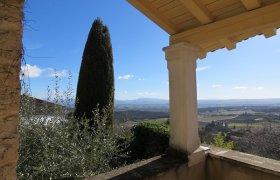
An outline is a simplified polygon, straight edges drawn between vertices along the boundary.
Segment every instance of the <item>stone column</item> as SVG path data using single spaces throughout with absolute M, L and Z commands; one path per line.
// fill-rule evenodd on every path
M 20 69 L 22 50 L 22 21 L 23 13 L 22 11 L 24 0 L 8 0 L 4 1 L 0 1 L 0 180 L 12 180 L 16 179 L 16 169 L 18 154 L 18 132 L 17 130 L 19 122 L 20 91 L 19 75 Z
M 196 61 L 198 58 L 198 49 L 194 46 L 185 42 L 172 45 L 164 48 L 166 55 L 166 59 L 168 64 L 169 76 L 170 109 L 170 139 L 169 143 L 171 148 L 188 154 L 192 154 L 200 145 L 200 141 L 198 132 L 197 109 L 197 100 L 196 77 Z

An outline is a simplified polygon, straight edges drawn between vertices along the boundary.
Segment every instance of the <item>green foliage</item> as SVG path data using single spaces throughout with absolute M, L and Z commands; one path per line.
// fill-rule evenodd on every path
M 232 149 L 234 148 L 234 143 L 233 141 L 225 142 L 225 135 L 223 133 L 219 132 L 213 139 L 213 141 L 212 145 L 223 148 Z
M 19 128 L 20 142 L 19 157 L 17 169 L 18 179 L 69 179 L 95 175 L 104 172 L 121 165 L 120 159 L 126 156 L 125 150 L 127 146 L 127 142 L 119 141 L 125 136 L 123 129 L 119 128 L 114 133 L 106 128 L 106 122 L 108 118 L 106 113 L 102 113 L 97 109 L 93 112 L 94 118 L 98 120 L 94 131 L 80 130 L 75 120 L 69 113 L 68 109 L 62 106 L 55 106 L 51 103 L 45 103 L 45 106 L 39 111 L 43 114 L 37 114 L 35 101 L 31 98 L 27 96 L 22 96 L 21 103 L 20 124 Z M 57 81 L 54 92 L 55 97 L 48 99 L 56 103 L 60 103 L 71 100 L 71 92 L 66 92 L 60 93 Z M 82 122 L 86 129 L 90 129 L 86 118 Z M 59 94 L 65 94 L 68 97 L 64 97 Z M 50 114 L 50 108 L 52 111 Z
M 166 122 L 154 121 L 146 121 L 148 122 L 143 122 L 138 124 L 134 126 L 132 130 L 133 136 L 133 140 L 130 147 L 131 154 L 131 158 L 134 160 L 143 159 L 153 157 L 157 155 L 160 155 L 164 153 L 168 147 L 169 143 L 169 127 L 167 123 Z
M 212 122 L 207 124 L 205 127 L 201 127 L 199 130 L 200 139 L 202 143 L 208 144 L 212 144 L 214 136 L 213 138 L 213 136 L 219 133 L 225 134 L 226 135 L 225 137 L 226 141 L 228 139 L 230 139 L 230 135 L 231 129 L 226 126 L 223 125 L 223 123 L 216 121 L 212 121 Z
M 242 132 L 243 136 L 239 140 L 235 142 L 235 146 L 234 148 L 235 150 L 264 157 L 277 160 L 280 160 L 280 131 L 279 127 L 271 127 L 267 126 L 262 128 L 257 128 L 250 130 L 241 129 L 239 132 Z
M 112 48 L 109 31 L 107 27 L 103 25 L 103 23 L 100 19 L 96 19 L 93 24 L 89 33 L 87 41 L 84 49 L 78 82 L 77 89 L 76 102 L 74 116 L 79 119 L 85 118 L 90 119 L 89 124 L 90 127 L 94 127 L 97 119 L 94 119 L 94 115 L 92 110 L 98 108 L 103 112 L 103 109 L 106 109 L 107 118 L 106 122 L 106 126 L 112 127 L 113 121 L 114 95 L 114 78 L 113 61 Z
M 260 128 L 264 127 L 264 123 L 262 122 L 258 123 L 229 123 L 228 125 L 229 127 L 234 129 L 239 128 Z

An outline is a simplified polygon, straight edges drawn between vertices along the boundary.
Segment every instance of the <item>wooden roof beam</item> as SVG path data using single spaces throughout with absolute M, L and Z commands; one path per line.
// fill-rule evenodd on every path
M 196 46 L 198 50 L 198 57 L 199 59 L 203 59 L 206 58 L 207 54 L 207 51 L 203 48 L 205 47 L 200 46 Z
M 277 33 L 277 32 L 276 28 L 270 28 L 262 30 L 263 35 L 264 33 L 265 38 L 269 38 L 276 35 Z
M 202 26 L 173 35 L 170 38 L 170 44 L 181 42 L 188 42 L 198 46 L 201 44 L 211 42 L 215 42 L 225 38 L 237 36 L 241 34 L 247 33 L 253 31 L 257 29 L 261 30 L 266 29 L 271 29 L 280 27 L 280 2 L 260 8 L 250 11 L 244 13 L 239 15 L 218 21 Z M 260 33 L 260 31 L 256 35 Z
M 221 42 L 228 50 L 232 50 L 236 48 L 236 42 L 234 42 L 230 39 L 228 38 L 224 38 L 220 40 L 220 44 Z
M 242 4 L 244 5 L 247 10 L 251 10 L 261 7 L 261 0 L 241 0 Z
M 208 53 L 203 50 L 202 50 L 200 51 L 199 51 L 198 55 L 199 59 L 203 59 L 206 58 L 207 54 Z
M 190 13 L 203 24 L 207 24 L 213 21 L 213 19 L 209 11 L 200 3 L 196 0 L 179 0 Z
M 153 5 L 150 1 L 146 0 L 126 0 L 141 12 L 144 14 L 150 19 L 158 25 L 167 32 L 167 33 L 171 35 L 176 33 L 178 30 L 177 26 L 173 23 L 165 16 L 158 11 Z

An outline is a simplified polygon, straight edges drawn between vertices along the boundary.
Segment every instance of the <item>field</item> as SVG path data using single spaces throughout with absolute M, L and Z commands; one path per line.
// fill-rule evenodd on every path
M 213 121 L 215 122 L 226 123 L 228 127 L 233 128 L 240 128 L 253 127 L 257 128 L 269 126 L 276 127 L 280 127 L 280 107 L 268 106 L 231 106 L 227 107 L 214 107 L 198 108 L 198 118 L 199 124 L 205 126 Z M 147 111 L 147 109 L 142 109 L 141 108 L 134 110 L 127 110 L 123 109 L 122 111 L 115 111 L 115 120 L 118 122 L 131 122 L 128 124 L 132 124 L 136 122 L 147 120 L 153 120 L 158 119 L 167 120 L 169 117 L 169 111 L 168 113 L 164 107 L 161 112 L 159 108 L 155 111 Z
M 206 107 L 198 109 L 198 117 L 200 137 L 202 143 L 211 144 L 213 143 L 213 139 L 218 133 L 223 132 L 226 141 L 234 143 L 234 150 L 274 159 L 280 160 L 280 106 L 227 106 L 225 107 Z M 130 128 L 142 121 L 167 121 L 169 118 L 169 114 L 165 109 L 155 108 L 157 111 L 147 111 L 147 109 L 142 109 L 140 108 L 132 111 L 130 108 L 127 112 L 124 108 L 121 112 L 115 112 L 118 122 L 125 122 L 122 124 L 129 128 Z M 125 118 L 125 121 L 120 120 Z

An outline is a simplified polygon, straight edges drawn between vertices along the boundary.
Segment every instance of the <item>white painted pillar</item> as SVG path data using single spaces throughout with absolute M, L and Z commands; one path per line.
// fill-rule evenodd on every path
M 166 59 L 168 64 L 169 76 L 170 116 L 170 139 L 169 143 L 171 148 L 184 152 L 191 154 L 200 146 L 200 141 L 198 132 L 197 109 L 197 100 L 196 77 L 196 61 L 198 58 L 198 49 L 194 46 L 186 42 L 172 45 L 164 48 L 166 55 Z

